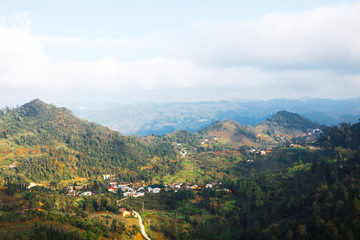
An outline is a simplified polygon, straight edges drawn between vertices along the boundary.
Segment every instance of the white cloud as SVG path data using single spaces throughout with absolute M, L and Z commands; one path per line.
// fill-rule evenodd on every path
M 26 86 L 35 84 L 36 85 L 43 82 L 42 71 L 47 68 L 49 64 L 48 57 L 43 53 L 43 49 L 41 44 L 31 32 L 31 22 L 27 19 L 28 13 L 22 14 L 19 13 L 14 16 L 9 18 L 2 18 L 0 28 L 0 83 L 12 86 Z M 15 21 L 18 24 L 14 24 Z
M 193 37 L 188 45 L 186 57 L 190 57 L 199 61 L 215 64 L 234 65 L 254 64 L 266 67 L 277 66 L 283 67 L 288 66 L 296 67 L 303 66 L 311 68 L 322 67 L 337 67 L 341 68 L 345 66 L 360 67 L 360 24 L 360 3 L 357 4 L 346 4 L 335 7 L 325 7 L 301 13 L 271 13 L 255 21 L 243 22 L 235 22 L 215 24 L 201 20 L 193 26 Z
M 119 48 L 150 47 L 160 45 L 166 42 L 162 42 L 157 38 L 138 38 L 116 39 L 106 38 L 92 39 L 69 37 L 49 36 L 45 35 L 43 36 L 39 36 L 39 40 L 47 47 L 65 47 L 88 48 L 96 49 L 101 48 Z
M 214 24 L 203 20 L 195 24 L 188 35 L 184 31 L 182 36 L 177 32 L 172 44 L 168 37 L 162 42 L 160 37 L 150 39 L 100 39 L 66 38 L 59 36 L 39 36 L 32 33 L 28 14 L 14 16 L 10 19 L 0 18 L 0 86 L 5 88 L 28 87 L 49 91 L 67 91 L 77 89 L 86 89 L 104 91 L 126 91 L 157 92 L 166 91 L 170 92 L 183 91 L 199 92 L 203 97 L 205 92 L 217 95 L 215 99 L 236 97 L 265 99 L 283 97 L 354 97 L 359 96 L 360 85 L 360 31 L 360 4 L 342 5 L 336 8 L 321 8 L 302 13 L 275 13 L 267 15 L 257 21 Z M 89 50 L 103 48 L 121 48 L 152 47 L 162 44 L 172 45 L 171 54 L 162 56 L 154 56 L 138 61 L 119 61 L 115 56 L 105 56 L 95 61 L 65 61 L 57 63 L 44 53 L 46 47 L 66 46 L 88 48 Z M 347 71 L 350 67 L 352 74 L 342 74 L 341 70 Z M 182 40 L 187 42 L 180 44 Z

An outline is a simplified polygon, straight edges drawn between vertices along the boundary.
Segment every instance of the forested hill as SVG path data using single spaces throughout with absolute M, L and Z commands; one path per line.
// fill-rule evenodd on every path
M 119 172 L 124 174 L 128 171 L 135 171 L 146 165 L 155 157 L 172 159 L 176 158 L 176 154 L 171 146 L 156 139 L 146 142 L 137 137 L 128 137 L 100 125 L 77 118 L 67 108 L 59 108 L 45 103 L 39 100 L 35 100 L 13 110 L 6 109 L 0 111 L 0 164 L 2 168 L 0 181 L 18 177 L 28 180 L 38 180 L 61 179 L 76 177 L 88 177 L 93 175 Z M 8 166 L 15 162 L 15 170 Z M 131 176 L 136 177 L 136 173 Z
M 243 125 L 238 122 L 231 120 L 226 120 L 222 121 L 218 121 L 210 126 L 204 129 L 199 132 L 202 136 L 210 137 L 214 136 L 219 137 L 231 143 L 236 143 L 242 145 L 253 145 L 256 140 L 256 133 L 252 126 L 247 126 Z
M 306 131 L 308 129 L 312 129 L 319 128 L 322 126 L 319 124 L 315 123 L 308 119 L 296 113 L 292 113 L 284 110 L 278 112 L 274 115 L 263 122 L 259 125 L 266 125 L 271 128 L 272 127 L 280 127 L 284 128 L 291 129 Z

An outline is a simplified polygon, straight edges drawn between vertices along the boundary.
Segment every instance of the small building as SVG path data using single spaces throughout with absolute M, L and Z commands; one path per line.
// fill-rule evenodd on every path
M 80 196 L 91 196 L 92 194 L 92 192 L 90 191 L 86 191 L 88 192 L 84 192 L 79 195 Z
M 116 186 L 117 188 L 118 182 L 114 181 L 112 181 L 111 180 L 110 185 L 114 187 Z
M 161 192 L 161 189 L 159 188 L 153 188 L 152 191 L 152 193 L 156 193 L 157 194 Z
M 205 188 L 213 188 L 213 184 L 206 184 Z
M 17 164 L 15 163 L 10 164 L 8 165 L 10 169 L 11 168 L 17 168 Z
M 122 213 L 123 218 L 124 217 L 128 217 L 131 216 L 131 212 L 126 210 Z
M 103 175 L 103 179 L 106 180 L 111 178 L 111 175 L 109 174 L 105 174 L 107 175 Z

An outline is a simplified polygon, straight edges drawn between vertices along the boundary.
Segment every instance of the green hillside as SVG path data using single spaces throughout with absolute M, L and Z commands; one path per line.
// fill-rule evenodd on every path
M 2 169 L 0 173 L 0 181 L 13 181 L 17 179 L 24 181 L 40 181 L 70 179 L 76 177 L 89 177 L 108 173 L 119 174 L 126 178 L 128 172 L 137 170 L 152 163 L 153 157 L 175 159 L 177 155 L 170 144 L 162 143 L 157 139 L 148 142 L 138 137 L 128 137 L 97 124 L 86 121 L 74 116 L 68 109 L 46 104 L 38 99 L 17 108 L 1 112 L 0 125 L 0 165 Z M 131 178 L 141 178 L 136 174 L 131 174 Z M 12 168 L 9 164 L 15 162 L 16 167 Z
M 256 135 L 253 129 L 253 127 L 249 126 L 245 126 L 235 121 L 231 120 L 226 120 L 222 121 L 218 121 L 212 125 L 200 131 L 199 133 L 204 136 L 208 137 L 213 136 L 217 136 L 222 138 L 226 143 L 230 143 L 240 145 L 253 145 L 256 140 Z

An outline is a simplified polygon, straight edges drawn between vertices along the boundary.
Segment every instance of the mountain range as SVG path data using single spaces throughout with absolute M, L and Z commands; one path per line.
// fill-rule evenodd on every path
M 196 132 L 204 128 L 209 126 L 219 120 L 231 119 L 245 125 L 255 125 L 259 124 L 280 111 L 285 110 L 291 112 L 295 112 L 313 121 L 330 126 L 345 122 L 356 123 L 360 117 L 360 98 L 342 100 L 305 98 L 307 99 L 276 99 L 272 100 L 244 101 L 195 102 L 191 103 L 168 103 L 160 104 L 142 103 L 128 104 L 106 103 L 99 104 L 93 103 L 87 103 L 67 104 L 68 107 L 77 115 L 85 119 L 107 126 L 112 129 L 117 130 L 126 135 L 143 135 L 156 134 L 163 135 L 174 131 L 183 129 L 192 132 Z

